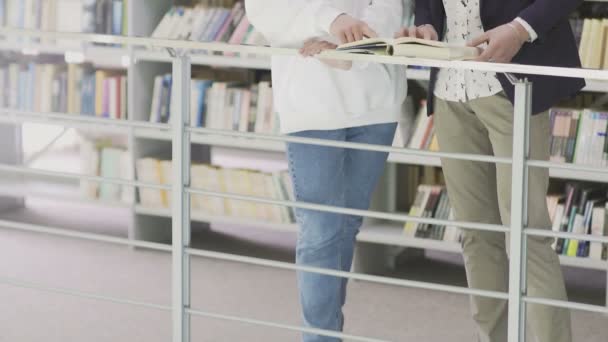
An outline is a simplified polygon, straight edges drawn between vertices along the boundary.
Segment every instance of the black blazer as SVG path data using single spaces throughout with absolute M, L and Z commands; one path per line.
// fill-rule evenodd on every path
M 581 62 L 573 33 L 569 21 L 569 16 L 584 0 L 480 0 L 481 6 L 481 18 L 485 31 L 489 30 L 512 21 L 517 17 L 521 17 L 533 27 L 539 37 L 534 43 L 525 43 L 521 50 L 513 59 L 512 63 L 561 67 L 581 67 Z M 555 105 L 561 100 L 572 96 L 585 87 L 585 81 L 581 79 L 534 75 L 514 75 L 520 77 L 527 77 L 533 84 L 533 92 L 532 111 L 536 114 L 543 112 Z M 443 39 L 446 17 L 443 0 L 416 0 L 416 12 L 415 25 L 429 24 L 434 26 L 439 35 L 439 40 Z M 434 112 L 434 100 L 433 91 L 436 81 L 438 69 L 434 68 L 431 73 L 431 82 L 429 92 L 428 104 L 429 114 Z M 509 82 L 504 74 L 498 74 L 497 76 L 505 92 L 512 102 L 514 98 L 514 86 Z

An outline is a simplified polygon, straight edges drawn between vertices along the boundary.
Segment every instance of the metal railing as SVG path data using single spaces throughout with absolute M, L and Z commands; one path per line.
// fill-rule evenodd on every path
M 525 302 L 608 314 L 606 307 L 531 297 L 526 295 L 526 236 L 548 236 L 608 243 L 608 238 L 568 233 L 558 233 L 542 229 L 526 227 L 528 167 L 556 168 L 608 174 L 608 169 L 529 160 L 529 140 L 528 123 L 531 113 L 532 85 L 525 80 L 515 81 L 513 157 L 509 158 L 463 154 L 453 154 L 312 139 L 227 131 L 189 127 L 191 51 L 226 52 L 261 55 L 295 55 L 298 51 L 291 49 L 246 46 L 146 38 L 0 28 L 0 36 L 17 36 L 23 38 L 69 39 L 92 43 L 120 44 L 136 47 L 167 49 L 171 54 L 174 98 L 172 102 L 172 121 L 170 125 L 128 121 L 116 121 L 75 116 L 61 113 L 42 113 L 0 109 L 0 121 L 9 122 L 35 121 L 65 125 L 111 127 L 120 129 L 145 128 L 170 130 L 172 138 L 173 173 L 171 186 L 126 180 L 40 170 L 19 166 L 0 164 L 0 171 L 103 182 L 128 186 L 170 190 L 172 198 L 172 241 L 171 245 L 69 231 L 58 228 L 0 220 L 0 227 L 114 244 L 148 248 L 172 253 L 172 306 L 166 306 L 98 295 L 65 289 L 47 287 L 0 276 L 0 283 L 81 297 L 171 311 L 173 322 L 173 342 L 185 342 L 190 340 L 190 316 L 199 316 L 282 329 L 305 332 L 357 341 L 382 341 L 377 339 L 335 332 L 281 324 L 208 312 L 191 307 L 190 268 L 190 257 L 201 257 L 288 270 L 309 272 L 377 283 L 509 300 L 509 342 L 523 341 L 525 337 Z M 360 210 L 292 201 L 287 201 L 208 191 L 190 187 L 190 150 L 192 134 L 207 135 L 308 144 L 424 156 L 430 156 L 512 165 L 511 226 L 429 219 L 375 211 Z M 190 212 L 189 199 L 192 194 L 383 219 L 404 222 L 408 221 L 457 226 L 468 229 L 510 233 L 509 293 L 466 288 L 317 268 L 288 263 L 190 248 Z M 477 70 L 523 74 L 547 75 L 608 81 L 608 71 L 461 61 L 443 61 L 395 57 L 352 55 L 328 52 L 323 58 L 380 63 Z

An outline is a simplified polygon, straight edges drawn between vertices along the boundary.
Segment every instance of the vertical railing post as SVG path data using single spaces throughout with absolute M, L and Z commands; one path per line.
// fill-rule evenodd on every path
M 190 113 L 190 94 L 191 64 L 188 56 L 174 55 L 172 66 L 172 88 L 171 111 L 170 117 L 172 128 L 172 191 L 171 195 L 172 215 L 172 300 L 173 342 L 190 342 L 190 318 L 186 310 L 190 307 L 190 260 L 184 249 L 190 245 L 190 212 L 189 197 L 185 190 L 190 180 L 190 145 L 189 132 L 185 129 L 189 125 Z
M 522 298 L 526 291 L 526 238 L 524 234 L 524 229 L 527 224 L 528 174 L 527 161 L 529 157 L 529 119 L 531 114 L 532 84 L 526 80 L 515 82 L 515 96 L 513 132 L 512 181 L 511 204 L 510 251 L 508 321 L 509 326 L 508 337 L 508 342 L 524 342 L 526 332 L 526 310 Z

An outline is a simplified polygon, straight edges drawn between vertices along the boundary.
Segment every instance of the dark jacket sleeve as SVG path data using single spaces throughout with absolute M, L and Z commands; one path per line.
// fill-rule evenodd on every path
M 430 4 L 430 0 L 415 0 L 415 25 L 418 26 L 429 24 L 432 24 Z
M 520 12 L 519 16 L 529 24 L 531 25 L 541 39 L 545 37 L 553 27 L 554 27 L 561 21 L 569 16 L 584 0 L 534 0 L 530 5 Z M 418 0 L 417 3 L 427 2 Z

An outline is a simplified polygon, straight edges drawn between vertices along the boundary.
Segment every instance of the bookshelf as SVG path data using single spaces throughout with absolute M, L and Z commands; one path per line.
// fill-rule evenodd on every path
M 59 45 L 0 41 L 0 51 L 30 56 L 43 55 L 63 56 L 67 60 L 90 63 L 99 67 L 125 70 L 128 78 L 128 121 L 149 121 L 154 76 L 171 72 L 171 56 L 167 51 L 132 48 L 97 46 L 66 47 Z M 98 200 L 83 200 L 79 193 L 79 182 L 55 181 L 45 177 L 30 177 L 22 179 L 19 185 L 11 182 L 0 182 L 0 196 L 23 197 L 40 197 L 73 202 L 82 202 L 125 209 L 133 213 L 128 229 L 129 238 L 155 241 L 170 239 L 170 209 L 145 208 L 135 203 Z M 281 143 L 247 139 L 192 134 L 193 156 L 196 161 L 204 162 L 225 154 L 240 155 L 258 152 L 266 155 L 270 154 L 275 161 L 284 159 L 285 145 Z M 358 238 L 359 242 L 372 244 L 436 250 L 453 253 L 460 253 L 460 246 L 456 243 L 408 237 L 403 235 L 402 225 L 366 222 Z M 164 129 L 131 128 L 123 131 L 126 141 L 126 148 L 133 161 L 145 157 L 151 157 L 169 159 L 171 154 L 171 133 L 168 127 Z M 171 5 L 171 1 L 161 0 L 129 0 L 127 33 L 132 36 L 149 36 Z M 250 56 L 236 57 L 199 54 L 192 56 L 192 64 L 220 68 L 240 68 L 266 71 L 270 69 L 270 59 Z M 192 221 L 213 225 L 228 225 L 293 233 L 297 232 L 297 225 L 259 222 L 231 217 L 215 217 L 193 212 Z M 392 154 L 389 158 L 390 163 L 421 166 L 440 167 L 440 158 Z M 585 172 L 551 169 L 550 174 L 555 178 L 603 182 L 608 182 L 608 176 Z M 579 258 L 561 257 L 562 265 L 608 271 L 608 262 Z M 425 82 L 429 80 L 429 71 L 424 69 L 410 69 L 407 74 L 410 80 Z M 608 83 L 589 81 L 585 92 L 608 93 Z M 390 178 L 388 184 L 396 184 Z M 604 2 L 608 0 L 594 0 Z

